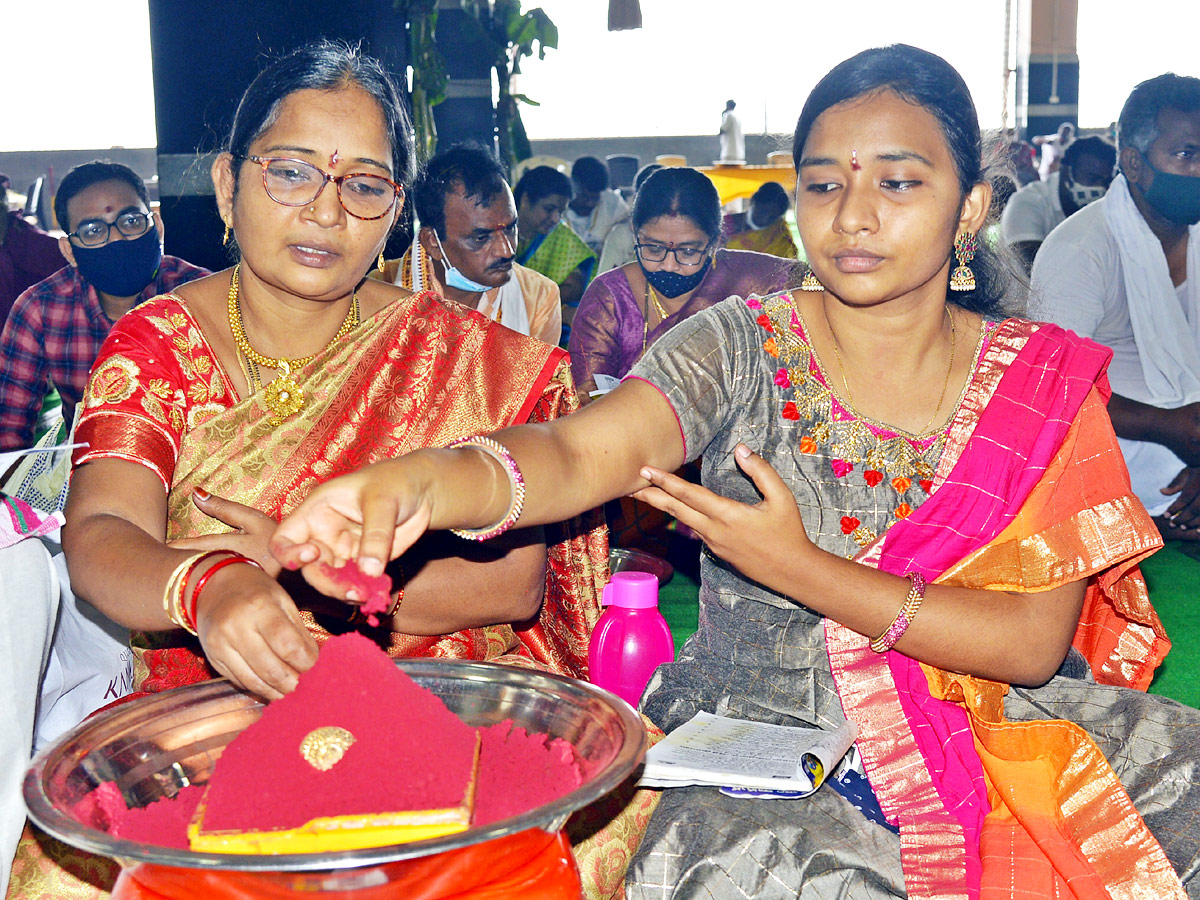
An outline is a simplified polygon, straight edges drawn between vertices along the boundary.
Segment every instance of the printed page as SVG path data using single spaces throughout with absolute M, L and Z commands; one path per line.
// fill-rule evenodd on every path
M 857 732 L 851 722 L 834 731 L 775 725 L 712 715 L 703 711 L 648 751 L 641 785 L 661 787 L 696 784 L 749 788 L 770 792 L 783 792 L 791 796 L 806 796 L 817 788 L 853 742 Z

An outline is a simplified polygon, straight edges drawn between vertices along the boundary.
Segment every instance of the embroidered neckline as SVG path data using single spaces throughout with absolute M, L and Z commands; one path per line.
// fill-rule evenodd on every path
M 859 468 L 869 489 L 885 484 L 896 492 L 899 503 L 892 512 L 896 519 L 906 518 L 914 509 L 905 497 L 915 485 L 927 494 L 932 492 L 934 474 L 950 430 L 973 379 L 966 379 L 949 419 L 937 429 L 921 435 L 908 434 L 888 424 L 861 415 L 833 391 L 829 379 L 809 341 L 807 328 L 789 291 L 762 298 L 750 297 L 744 302 L 759 314 L 756 321 L 768 334 L 762 348 L 780 362 L 773 381 L 785 392 L 780 415 L 787 421 L 812 420 L 812 425 L 800 436 L 799 449 L 803 454 L 816 454 L 822 447 L 831 454 L 830 464 L 835 477 L 843 479 Z M 841 530 L 862 547 L 874 540 L 877 534 L 852 515 L 841 519 Z M 973 367 L 978 365 L 980 354 L 990 330 L 985 322 L 975 348 Z

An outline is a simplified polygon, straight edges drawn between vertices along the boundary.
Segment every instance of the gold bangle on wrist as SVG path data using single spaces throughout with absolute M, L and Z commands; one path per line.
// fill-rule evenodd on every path
M 910 588 L 904 602 L 887 629 L 879 636 L 870 642 L 870 649 L 876 653 L 882 653 L 891 649 L 905 632 L 915 617 L 924 599 L 926 580 L 919 572 L 909 572 L 906 576 L 910 582 Z

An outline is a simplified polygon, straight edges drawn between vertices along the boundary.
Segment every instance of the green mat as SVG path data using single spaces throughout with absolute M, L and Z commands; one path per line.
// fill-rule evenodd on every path
M 1150 590 L 1150 597 L 1172 642 L 1172 649 L 1158 670 L 1150 688 L 1151 693 L 1172 698 L 1191 706 L 1200 707 L 1200 623 L 1197 619 L 1196 605 L 1200 597 L 1200 544 L 1171 542 L 1140 565 Z
M 1200 604 L 1200 545 L 1172 542 L 1141 565 L 1150 589 L 1151 598 L 1173 643 L 1172 650 L 1158 671 L 1150 689 L 1151 693 L 1172 698 L 1191 706 L 1200 707 Z M 660 591 L 660 608 L 670 627 L 677 649 L 697 629 L 699 582 L 677 569 L 669 582 Z

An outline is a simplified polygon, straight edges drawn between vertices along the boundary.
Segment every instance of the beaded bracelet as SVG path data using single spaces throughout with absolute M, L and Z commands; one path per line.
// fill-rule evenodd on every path
M 198 600 L 209 579 L 219 570 L 233 564 L 244 563 L 249 564 L 261 570 L 262 566 L 255 560 L 240 554 L 235 554 L 215 563 L 200 576 L 190 596 L 190 604 L 185 607 L 186 612 L 190 613 L 191 622 L 195 623 Z
M 511 493 L 510 507 L 505 515 L 494 525 L 476 529 L 450 529 L 453 534 L 468 540 L 482 541 L 499 536 L 511 528 L 520 517 L 525 499 L 525 484 L 520 470 L 514 458 L 507 448 L 493 439 L 481 436 L 457 439 L 446 446 L 451 449 L 460 448 L 475 448 L 483 451 L 501 464 L 509 478 Z
M 877 653 L 883 653 L 891 649 L 905 632 L 915 617 L 924 599 L 926 581 L 922 575 L 916 572 L 909 572 L 906 576 L 910 581 L 910 589 L 898 613 L 884 633 L 870 642 L 870 649 Z

